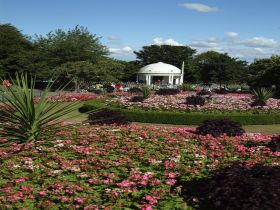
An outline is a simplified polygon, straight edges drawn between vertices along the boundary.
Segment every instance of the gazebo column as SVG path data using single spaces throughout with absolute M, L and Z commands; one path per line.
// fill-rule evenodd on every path
M 152 82 L 152 78 L 151 80 L 152 76 L 150 74 L 149 76 L 149 84 L 150 86 Z
M 169 82 L 167 83 L 172 84 L 172 77 L 173 76 L 169 75 Z
M 138 84 L 139 80 L 139 75 L 137 74 L 136 81 Z
M 151 81 L 151 75 L 148 75 L 147 73 L 146 78 L 146 85 L 150 85 Z

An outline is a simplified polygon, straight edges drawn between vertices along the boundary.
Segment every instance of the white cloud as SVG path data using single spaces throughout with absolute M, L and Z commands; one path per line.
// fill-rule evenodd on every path
M 109 36 L 106 38 L 110 41 L 120 41 L 121 39 L 119 37 L 115 36 Z
M 257 58 L 265 58 L 269 57 L 274 54 L 277 54 L 277 49 L 261 48 L 254 48 L 248 47 L 250 48 L 230 48 L 226 50 L 230 56 L 236 57 L 247 60 L 248 61 L 252 61 Z
M 158 45 L 168 45 L 177 46 L 181 46 L 183 45 L 173 39 L 169 38 L 171 39 L 168 39 L 164 40 L 164 39 L 160 37 L 157 37 L 153 39 L 153 44 Z
M 220 41 L 218 38 L 212 37 L 206 40 L 193 40 L 190 44 L 190 46 L 195 47 L 207 48 L 211 47 L 209 48 L 217 47 Z
M 218 10 L 218 8 L 216 7 L 207 6 L 207 5 L 199 3 L 187 3 L 183 4 L 178 5 L 180 6 L 190 10 L 194 10 L 198 12 L 208 13 L 209 12 L 217 12 Z
M 235 32 L 228 32 L 226 33 L 227 37 L 232 38 L 237 38 L 239 34 Z
M 210 38 L 203 40 L 194 40 L 189 43 L 190 46 L 196 48 L 198 53 L 207 52 L 205 51 L 213 50 L 222 53 L 228 53 L 230 56 L 246 60 L 250 62 L 257 58 L 265 58 L 269 57 L 274 54 L 280 54 L 280 47 L 279 43 L 275 40 L 270 38 L 260 37 L 254 37 L 246 39 L 240 38 L 238 33 L 234 32 L 225 32 L 226 37 L 216 38 Z
M 271 48 L 275 48 L 279 46 L 277 42 L 274 39 L 262 37 L 255 37 L 248 39 L 239 41 L 239 43 L 245 46 L 252 47 L 260 47 Z
M 133 53 L 133 49 L 131 47 L 127 46 L 120 48 L 109 48 L 109 51 L 114 54 L 129 54 Z

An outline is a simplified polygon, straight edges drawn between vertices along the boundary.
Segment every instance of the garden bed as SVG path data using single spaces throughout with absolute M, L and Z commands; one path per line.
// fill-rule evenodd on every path
M 266 111 L 271 110 L 280 110 L 280 99 L 271 98 L 267 101 L 267 105 L 263 107 L 257 106 L 250 106 L 254 101 L 251 94 L 237 94 L 233 93 L 225 94 L 212 94 L 210 98 L 210 96 L 203 96 L 206 101 L 205 105 L 199 106 L 190 105 L 186 103 L 186 99 L 188 96 L 192 96 L 196 94 L 196 92 L 183 92 L 179 94 L 173 95 L 160 95 L 154 94 L 149 97 L 142 102 L 133 102 L 132 99 L 133 96 L 122 96 L 120 95 L 110 99 L 106 102 L 109 104 L 117 104 L 122 107 L 128 109 L 140 108 L 145 110 L 168 111 L 179 111 L 183 112 L 194 111 L 211 111 L 215 110 L 224 111 L 237 111 L 260 110 Z
M 249 134 L 239 137 L 226 137 L 214 138 L 210 136 L 200 136 L 192 133 L 192 129 L 182 128 L 181 129 L 137 126 L 90 126 L 84 125 L 75 127 L 71 129 L 58 131 L 51 139 L 42 140 L 35 146 L 29 143 L 21 152 L 19 144 L 13 144 L 5 148 L 0 148 L 1 159 L 0 164 L 0 209 L 7 209 L 141 209 L 145 210 L 158 209 L 200 209 L 204 207 L 214 207 L 214 209 L 244 209 L 249 206 L 253 209 L 275 209 L 279 207 L 280 189 L 279 173 L 280 153 L 274 150 L 269 143 L 273 135 Z M 207 190 L 200 188 L 201 183 L 207 186 Z M 252 176 L 250 170 L 259 172 Z M 234 188 L 229 187 L 230 183 L 234 183 Z M 244 198 L 236 201 L 232 195 L 236 195 L 236 199 Z M 243 184 L 250 185 L 247 189 Z
M 113 110 L 119 111 L 128 117 L 130 121 L 135 122 L 157 123 L 162 124 L 192 125 L 197 125 L 205 120 L 214 119 L 228 119 L 236 121 L 244 125 L 251 125 L 274 124 L 280 124 L 280 110 L 262 110 L 258 109 L 245 111 L 234 111 L 220 110 L 198 111 L 185 111 L 185 112 L 166 110 L 159 110 L 143 109 L 135 107 L 130 109 L 114 104 L 107 105 L 108 99 L 100 99 L 89 101 L 85 103 L 85 107 L 90 110 L 105 108 Z

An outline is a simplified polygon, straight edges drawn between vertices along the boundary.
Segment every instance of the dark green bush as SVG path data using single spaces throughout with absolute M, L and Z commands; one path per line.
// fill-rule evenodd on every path
M 106 88 L 107 93 L 113 93 L 115 89 L 113 86 L 109 85 L 107 85 Z
M 203 122 L 200 126 L 196 128 L 196 133 L 201 135 L 205 135 L 210 134 L 215 137 L 218 137 L 225 133 L 229 136 L 241 136 L 245 132 L 240 123 L 233 121 L 225 119 L 221 119 L 223 120 L 207 120 Z
M 206 101 L 204 97 L 197 95 L 191 95 L 193 96 L 188 96 L 186 99 L 186 103 L 189 105 L 199 106 L 203 106 L 204 105 Z
M 120 112 L 107 109 L 103 109 L 96 112 L 90 113 L 88 116 L 88 121 L 91 125 L 100 124 L 114 124 L 121 125 L 128 124 L 129 122 L 128 118 L 121 113 Z
M 144 97 L 142 96 L 133 96 L 130 101 L 133 102 L 143 102 L 144 101 Z
M 156 94 L 159 95 L 175 95 L 181 92 L 180 91 L 179 89 L 160 89 L 156 91 Z
M 230 92 L 228 91 L 224 88 L 218 88 L 220 89 L 215 89 L 215 91 L 214 92 L 218 94 L 226 94 Z
M 269 143 L 268 146 L 273 152 L 280 152 L 280 134 L 279 136 L 273 137 Z

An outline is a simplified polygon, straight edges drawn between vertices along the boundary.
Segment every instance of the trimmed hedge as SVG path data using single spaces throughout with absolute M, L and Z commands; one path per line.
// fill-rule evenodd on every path
M 135 122 L 151 123 L 166 124 L 189 125 L 196 125 L 201 124 L 204 120 L 221 119 L 226 119 L 238 122 L 243 125 L 255 125 L 276 124 L 280 124 L 280 113 L 255 113 L 221 112 L 210 113 L 200 112 L 181 112 L 159 111 L 150 110 L 148 111 L 136 109 L 126 109 L 112 106 L 108 106 L 104 105 L 104 99 L 96 99 L 91 101 L 85 102 L 86 109 L 91 110 L 95 109 L 106 108 L 112 110 L 118 111 L 125 115 L 130 121 Z

